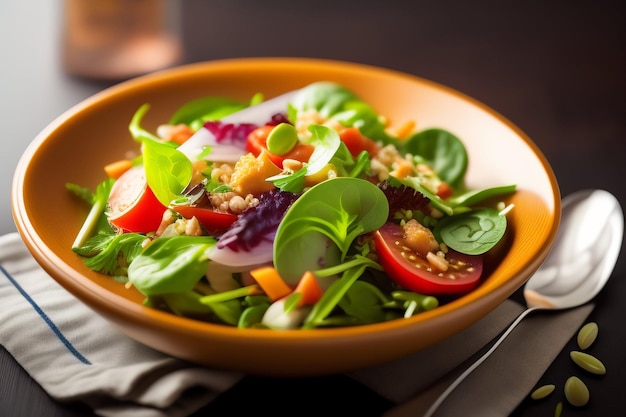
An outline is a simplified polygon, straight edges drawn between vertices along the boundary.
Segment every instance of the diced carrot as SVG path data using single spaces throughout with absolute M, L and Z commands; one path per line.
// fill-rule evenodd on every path
M 443 183 L 440 183 L 437 190 L 437 194 L 440 198 L 445 199 L 451 196 L 453 191 L 449 184 L 445 182 L 441 182 Z
M 314 304 L 321 298 L 323 294 L 323 290 L 319 284 L 314 274 L 310 271 L 305 271 L 293 292 L 301 293 L 302 295 L 298 302 L 298 307 L 305 305 L 310 305 Z
M 195 132 L 188 126 L 184 124 L 178 124 L 180 125 L 175 125 L 170 133 L 171 135 L 170 140 L 180 145 L 187 141 Z
M 292 288 L 283 280 L 274 267 L 270 266 L 265 266 L 254 269 L 250 271 L 250 274 L 272 302 L 288 295 L 292 292 Z
M 395 132 L 396 136 L 401 139 L 404 139 L 410 136 L 410 135 L 415 129 L 416 124 L 414 120 L 409 120 L 397 128 Z
M 132 160 L 124 159 L 123 160 L 119 160 L 106 165 L 104 168 L 105 172 L 109 178 L 115 179 L 119 178 L 122 174 L 132 167 Z
M 413 174 L 413 167 L 411 163 L 403 159 L 399 159 L 396 163 L 396 168 L 389 174 L 395 177 L 400 179 L 404 178 Z

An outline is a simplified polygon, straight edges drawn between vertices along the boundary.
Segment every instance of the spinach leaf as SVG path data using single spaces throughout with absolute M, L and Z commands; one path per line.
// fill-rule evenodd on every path
M 275 187 L 283 191 L 291 192 L 295 194 L 299 193 L 303 191 L 305 184 L 306 168 L 305 166 L 296 171 L 290 174 L 280 174 L 266 178 L 266 181 L 269 181 L 273 183 Z
M 450 215 L 454 214 L 454 208 L 443 199 L 439 197 L 439 196 L 422 185 L 418 177 L 413 177 L 412 176 L 399 179 L 394 177 L 390 177 L 389 182 L 393 185 L 401 184 L 412 188 L 419 192 L 429 199 L 432 206 L 445 214 Z
M 147 184 L 154 193 L 157 198 L 164 206 L 168 206 L 185 188 L 189 183 L 192 177 L 193 170 L 191 161 L 181 152 L 165 143 L 149 140 L 143 140 L 142 152 Z
M 240 300 L 228 300 L 220 303 L 208 304 L 208 306 L 212 309 L 214 313 L 219 319 L 225 323 L 233 326 L 237 326 L 242 312 L 242 306 Z
M 226 300 L 219 303 L 209 304 L 203 302 L 203 295 L 195 291 L 187 291 L 183 292 L 163 294 L 158 296 L 160 301 L 166 303 L 168 308 L 177 315 L 190 317 L 203 318 L 209 321 L 218 321 L 233 326 L 237 325 L 242 310 L 241 303 L 237 300 Z
M 208 249 L 215 245 L 215 239 L 209 236 L 174 236 L 172 237 L 161 237 L 156 239 L 147 246 L 144 251 L 133 260 L 128 269 L 128 277 L 133 286 L 143 294 L 148 296 L 191 291 L 198 281 L 204 276 L 209 260 L 206 253 Z
M 142 156 L 145 169 L 147 183 L 159 201 L 166 206 L 188 185 L 192 175 L 192 163 L 184 154 L 176 149 L 177 144 L 164 142 L 159 138 L 141 127 L 142 118 L 149 109 L 149 105 L 144 104 L 137 110 L 132 119 L 129 128 L 134 139 L 142 143 Z
M 312 271 L 341 263 L 341 251 L 333 242 L 326 232 L 313 228 L 303 217 L 302 221 L 288 223 L 280 222 L 274 244 L 274 265 L 283 279 L 290 284 L 295 285 L 306 270 Z
M 312 136 L 309 143 L 313 145 L 315 148 L 309 159 L 307 166 L 307 175 L 311 175 L 316 173 L 323 169 L 331 160 L 339 148 L 341 143 L 341 139 L 336 131 L 325 126 L 319 125 L 309 125 L 309 130 L 312 134 Z
M 169 120 L 169 124 L 175 125 L 178 124 L 185 124 L 196 130 L 203 126 L 206 121 L 213 120 L 219 120 L 224 117 L 247 107 L 248 105 L 230 98 L 215 96 L 208 96 L 189 101 L 179 107 Z
M 472 206 L 486 199 L 499 195 L 503 195 L 511 193 L 516 190 L 516 185 L 508 185 L 506 186 L 491 187 L 485 189 L 468 191 L 464 193 L 450 197 L 447 201 L 449 204 L 455 207 L 460 206 Z
M 349 248 L 355 238 L 361 234 L 374 230 L 383 225 L 387 218 L 389 208 L 385 194 L 375 185 L 366 180 L 347 177 L 337 177 L 318 184 L 307 191 L 288 209 L 277 230 L 274 246 L 274 264 L 279 273 L 287 282 L 296 283 L 307 269 L 313 271 L 343 262 Z
M 150 107 L 148 104 L 143 104 L 134 114 L 129 125 L 129 130 L 133 138 L 137 141 L 141 141 L 146 139 L 155 141 L 159 142 L 161 139 L 148 131 L 141 126 L 141 122 L 145 114 L 146 114 Z
M 304 111 L 313 109 L 318 111 L 322 117 L 329 118 L 342 110 L 346 102 L 357 99 L 355 94 L 341 85 L 332 82 L 320 81 L 305 86 L 296 96 L 290 104 L 298 111 Z
M 441 179 L 448 183 L 453 188 L 458 189 L 462 187 L 464 178 L 468 164 L 468 156 L 464 145 L 458 138 L 448 131 L 433 128 L 424 130 L 419 132 L 407 139 L 401 150 L 423 158 L 423 162 L 435 170 Z
M 290 119 L 294 119 L 294 113 L 302 111 L 315 110 L 319 112 L 322 117 L 338 121 L 344 126 L 358 127 L 362 134 L 374 140 L 389 143 L 394 140 L 385 132 L 385 124 L 378 114 L 370 105 L 359 98 L 354 93 L 343 86 L 336 83 L 325 81 L 321 81 L 308 85 L 300 90 L 292 102 L 289 114 Z
M 347 314 L 355 318 L 358 322 L 363 324 L 384 321 L 386 316 L 384 308 L 385 304 L 389 301 L 379 288 L 365 281 L 356 280 L 350 287 L 344 296 L 339 302 L 339 307 Z
M 170 310 L 174 313 L 181 316 L 187 316 L 191 315 L 198 316 L 211 314 L 213 311 L 211 308 L 200 302 L 202 295 L 195 291 L 185 291 L 183 292 L 163 294 L 158 296 L 160 302 L 165 302 Z
M 447 246 L 459 252 L 470 255 L 479 255 L 485 253 L 496 245 L 505 234 L 507 226 L 507 218 L 497 210 L 490 208 L 481 208 L 483 209 L 474 210 L 448 217 L 442 218 L 435 227 L 433 232 L 438 239 L 440 238 Z

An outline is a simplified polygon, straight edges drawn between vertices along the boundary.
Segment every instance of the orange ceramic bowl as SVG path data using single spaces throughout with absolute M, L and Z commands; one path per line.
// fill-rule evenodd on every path
M 471 325 L 496 307 L 520 287 L 539 266 L 551 247 L 560 219 L 560 200 L 557 182 L 548 162 L 534 143 L 515 125 L 488 107 L 454 90 L 427 80 L 390 70 L 343 62 L 294 58 L 255 58 L 218 61 L 189 65 L 133 79 L 105 90 L 75 106 L 49 125 L 29 146 L 18 165 L 14 179 L 12 195 L 14 218 L 20 233 L 37 262 L 67 290 L 139 342 L 176 357 L 214 367 L 265 375 L 286 376 L 306 376 L 337 373 L 383 363 L 433 345 Z M 131 117 L 142 104 L 149 103 L 151 107 L 142 124 L 149 130 L 166 121 L 176 108 L 192 99 L 207 95 L 218 95 L 247 100 L 255 93 L 262 92 L 268 98 L 322 80 L 335 81 L 349 88 L 397 125 L 413 119 L 419 130 L 431 127 L 445 128 L 458 136 L 465 144 L 469 154 L 468 187 L 478 187 L 517 184 L 518 190 L 509 200 L 516 206 L 508 215 L 509 227 L 506 245 L 486 261 L 486 279 L 476 290 L 436 309 L 406 319 L 348 328 L 278 331 L 255 329 L 239 329 L 184 318 L 142 306 L 143 296 L 108 277 L 92 272 L 70 248 L 86 216 L 87 208 L 65 189 L 65 183 L 72 182 L 94 189 L 105 177 L 102 166 L 138 150 L 127 130 Z

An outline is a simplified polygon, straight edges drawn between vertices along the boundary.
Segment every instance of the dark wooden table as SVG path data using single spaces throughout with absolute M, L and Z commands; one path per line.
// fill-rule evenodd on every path
M 186 62 L 246 56 L 296 56 L 338 59 L 392 68 L 445 84 L 480 100 L 514 122 L 536 142 L 551 163 L 558 178 L 563 196 L 583 188 L 603 188 L 613 193 L 626 205 L 626 6 L 623 1 L 536 1 L 510 2 L 478 0 L 472 2 L 401 0 L 391 2 L 375 1 L 319 0 L 315 2 L 232 0 L 184 0 L 181 12 Z M 64 73 L 59 64 L 58 40 L 62 1 L 26 2 L 4 0 L 0 6 L 0 54 L 0 124 L 1 128 L 0 233 L 15 231 L 10 215 L 9 192 L 12 172 L 23 149 L 43 127 L 75 103 L 114 83 L 76 78 Z M 250 405 L 272 392 L 295 399 L 304 398 L 314 411 L 334 414 L 330 404 L 337 402 L 352 415 L 378 416 L 391 404 L 341 375 L 299 380 L 249 378 L 196 415 L 240 415 L 260 409 Z M 566 406 L 562 416 L 583 416 L 614 415 L 626 385 L 626 327 L 623 322 L 626 315 L 626 256 L 622 255 L 606 289 L 600 294 L 590 319 L 598 322 L 601 334 L 593 353 L 603 359 L 608 371 L 605 376 L 587 379 L 593 400 L 581 410 Z M 58 404 L 51 400 L 4 349 L 0 349 L 0 416 L 64 417 L 89 415 L 88 411 L 74 404 Z M 576 346 L 572 339 L 542 378 L 543 382 L 560 383 L 575 370 L 567 354 Z M 554 403 L 523 401 L 514 416 L 554 416 Z

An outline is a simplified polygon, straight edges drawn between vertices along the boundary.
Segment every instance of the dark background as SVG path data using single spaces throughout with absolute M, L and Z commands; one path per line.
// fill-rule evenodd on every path
M 626 205 L 626 5 L 624 1 L 427 1 L 421 0 L 373 1 L 321 0 L 305 2 L 278 0 L 186 0 L 181 3 L 181 32 L 185 43 L 185 62 L 251 56 L 291 56 L 328 58 L 387 67 L 442 83 L 480 100 L 512 121 L 535 141 L 552 165 L 564 196 L 583 188 L 604 188 Z M 0 142 L 2 146 L 1 233 L 13 231 L 8 199 L 11 173 L 22 150 L 42 128 L 74 104 L 116 81 L 97 81 L 73 77 L 63 72 L 59 62 L 58 37 L 61 31 L 62 1 L 32 1 L 4 0 L 0 8 Z M 293 401 L 305 399 L 309 411 L 351 410 L 351 415 L 379 415 L 390 404 L 340 376 L 302 380 L 256 380 L 251 378 L 197 415 L 227 415 L 269 409 L 254 404 L 271 396 L 291 397 Z M 626 316 L 626 268 L 623 254 L 606 289 L 601 293 L 590 319 L 597 321 L 601 333 L 592 353 L 603 360 L 608 370 L 604 377 L 586 377 L 592 398 L 589 405 L 579 410 L 566 405 L 562 416 L 615 415 L 615 406 L 622 403 L 626 374 L 626 330 L 622 322 Z M 21 416 L 71 416 L 86 415 L 77 407 L 54 404 L 4 350 L 0 350 L 0 415 Z M 567 355 L 575 346 L 573 339 L 539 382 L 561 384 L 577 370 Z M 552 416 L 559 393 L 546 402 L 523 401 L 514 416 Z M 339 402 L 341 408 L 329 408 L 327 400 Z

